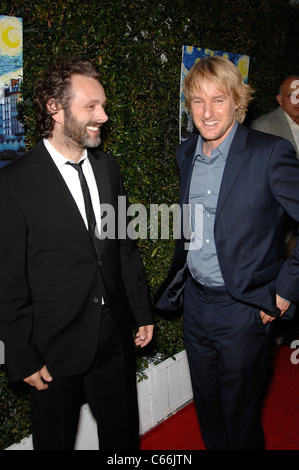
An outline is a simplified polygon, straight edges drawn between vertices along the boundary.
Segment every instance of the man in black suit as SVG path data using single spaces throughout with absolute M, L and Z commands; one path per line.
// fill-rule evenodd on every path
M 293 145 L 286 140 L 246 128 L 242 124 L 251 95 L 251 88 L 243 82 L 241 74 L 235 65 L 227 59 L 217 56 L 200 60 L 194 65 L 184 81 L 184 93 L 187 104 L 200 135 L 194 135 L 178 147 L 177 155 L 180 171 L 180 203 L 183 209 L 185 205 L 191 206 L 191 239 L 183 238 L 177 241 L 173 262 L 168 277 L 156 296 L 156 307 L 163 310 L 177 309 L 183 297 L 184 337 L 189 363 L 195 403 L 203 436 L 208 449 L 227 450 L 264 449 L 263 431 L 260 419 L 260 408 L 270 342 L 269 337 L 275 318 L 294 314 L 295 304 L 299 302 L 299 241 L 294 249 L 292 258 L 285 260 L 283 222 L 286 213 L 299 221 L 299 198 L 298 194 L 299 164 Z
M 138 248 L 128 235 L 117 236 L 118 223 L 126 223 L 126 214 L 119 212 L 119 201 L 125 196 L 118 166 L 114 158 L 98 150 L 101 128 L 108 118 L 105 111 L 106 97 L 95 66 L 89 61 L 81 59 L 58 61 L 45 73 L 37 89 L 36 100 L 38 107 L 37 121 L 41 139 L 34 148 L 17 161 L 5 167 L 0 173 L 0 333 L 4 342 L 7 368 L 12 381 L 23 380 L 31 386 L 32 422 L 34 448 L 38 450 L 73 450 L 83 392 L 98 423 L 99 443 L 100 449 L 138 449 L 138 415 L 136 391 L 135 359 L 131 320 L 132 314 L 139 328 L 134 342 L 143 348 L 150 342 L 153 332 L 153 322 L 148 289 Z M 116 235 L 106 232 L 100 221 L 107 206 Z M 82 194 L 86 191 L 81 185 L 83 170 L 83 183 L 88 185 L 87 195 L 92 199 L 92 209 Z

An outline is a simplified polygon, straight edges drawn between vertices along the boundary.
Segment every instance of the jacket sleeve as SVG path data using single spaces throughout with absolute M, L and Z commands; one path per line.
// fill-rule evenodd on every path
M 11 380 L 17 381 L 27 377 L 38 370 L 43 366 L 43 361 L 31 341 L 31 337 L 33 317 L 33 309 L 27 275 L 27 232 L 25 220 L 21 210 L 21 204 L 14 186 L 10 183 L 6 173 L 1 170 L 0 175 L 0 293 L 0 337 L 5 346 L 5 363 Z
M 299 163 L 293 146 L 287 141 L 283 139 L 279 139 L 273 151 L 269 166 L 269 178 L 272 191 L 275 198 L 292 219 L 299 223 Z M 295 303 L 299 303 L 299 236 L 293 250 L 292 257 L 287 259 L 284 263 L 278 275 L 276 283 L 276 291 L 281 297 L 289 300 Z

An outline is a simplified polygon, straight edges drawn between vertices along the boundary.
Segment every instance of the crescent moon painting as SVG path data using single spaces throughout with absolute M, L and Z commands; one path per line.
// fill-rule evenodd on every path
M 1 85 L 3 85 L 3 75 L 6 75 L 11 72 L 18 72 L 22 67 L 22 61 L 23 59 L 22 54 L 23 50 L 22 31 L 22 19 L 15 17 L 0 16 L 0 73 Z
M 24 129 L 22 124 L 18 119 L 18 104 L 21 99 L 21 87 L 23 76 L 23 35 L 22 18 L 5 16 L 0 15 L 0 167 L 22 155 L 25 147 L 24 138 Z

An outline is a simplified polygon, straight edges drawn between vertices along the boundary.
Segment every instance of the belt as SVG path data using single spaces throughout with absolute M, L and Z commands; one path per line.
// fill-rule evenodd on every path
M 203 285 L 197 281 L 191 276 L 191 280 L 192 282 L 196 287 L 196 288 L 204 294 L 211 296 L 217 297 L 218 296 L 222 296 L 226 294 L 230 295 L 229 294 L 225 286 L 208 287 Z

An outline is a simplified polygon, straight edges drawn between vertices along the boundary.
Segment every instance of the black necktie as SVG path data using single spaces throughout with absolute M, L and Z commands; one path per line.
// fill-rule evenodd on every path
M 97 255 L 99 255 L 99 241 L 96 235 L 96 220 L 93 208 L 90 194 L 88 186 L 82 169 L 82 165 L 84 161 L 83 160 L 78 163 L 66 162 L 70 165 L 77 170 L 80 182 L 83 195 L 88 225 L 88 230 L 92 239 Z

